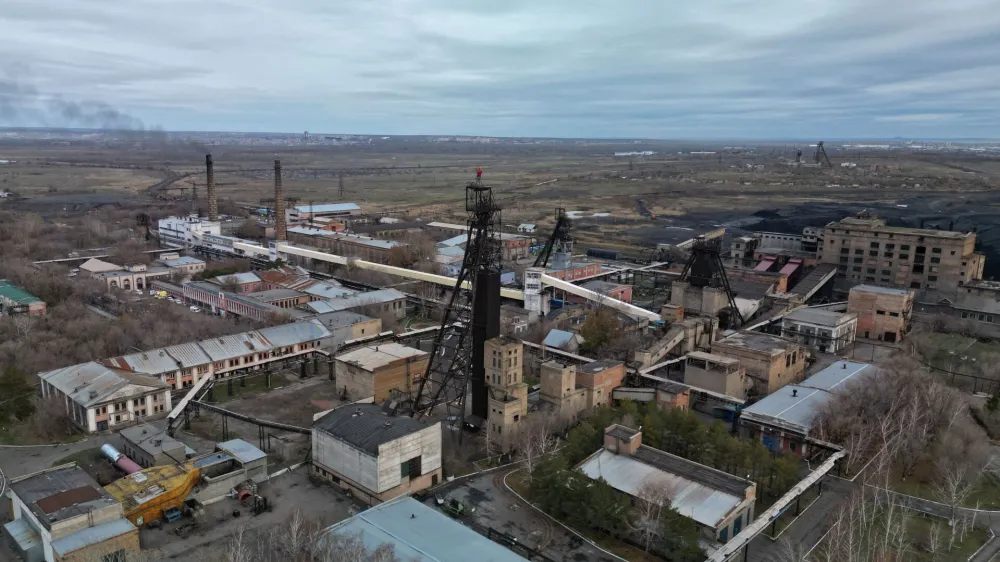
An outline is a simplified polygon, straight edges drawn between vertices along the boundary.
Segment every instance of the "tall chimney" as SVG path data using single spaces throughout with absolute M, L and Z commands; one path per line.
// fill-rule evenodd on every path
M 283 241 L 287 240 L 285 199 L 283 189 L 281 174 L 281 167 L 280 160 L 276 159 L 274 162 L 275 208 L 275 236 L 276 240 Z
M 206 154 L 206 174 L 208 205 L 208 220 L 213 221 L 218 221 L 218 209 L 217 198 L 215 188 L 213 163 L 211 154 Z

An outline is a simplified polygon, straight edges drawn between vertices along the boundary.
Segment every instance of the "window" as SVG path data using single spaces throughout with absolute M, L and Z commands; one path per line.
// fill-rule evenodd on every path
M 924 263 L 925 257 L 925 255 L 919 254 L 917 254 L 914 259 L 914 263 L 920 264 Z
M 894 257 L 894 253 L 892 252 L 885 252 L 883 255 L 883 257 L 889 258 L 893 258 Z
M 925 254 L 926 252 L 926 247 L 922 246 L 917 246 L 915 251 L 916 251 L 917 254 Z
M 865 280 L 869 282 L 874 282 L 875 280 L 876 279 L 872 276 L 867 276 L 866 275 Z
M 876 249 L 879 248 L 880 244 L 877 242 L 871 242 L 870 244 L 870 248 Z
M 932 253 L 937 254 L 938 254 L 942 253 L 942 249 L 939 247 L 936 247 L 932 248 Z
M 875 268 L 867 268 L 866 273 L 873 274 L 876 272 Z
M 786 355 L 786 367 L 789 367 L 791 364 L 791 357 L 790 355 Z
M 848 263 L 848 260 L 849 258 L 845 256 L 842 256 L 840 259 L 840 263 L 844 263 L 844 264 Z
M 863 258 L 854 258 L 854 263 L 861 263 L 863 262 Z
M 900 249 L 905 251 L 910 249 L 910 246 L 905 244 L 900 246 Z
M 890 312 L 889 315 L 891 317 L 899 317 L 899 313 L 895 312 Z
M 909 255 L 907 254 L 900 254 L 899 258 L 902 260 L 907 260 L 909 259 Z
M 891 283 L 891 279 L 887 278 L 882 278 L 881 281 L 884 284 L 889 284 Z
M 841 248 L 841 254 L 847 254 L 849 253 L 849 249 L 847 248 Z
M 937 264 L 941 262 L 940 258 L 936 257 L 931 257 L 930 259 L 930 263 Z
M 863 249 L 855 249 L 854 253 L 857 255 L 863 255 L 864 251 Z
M 910 283 L 910 288 L 914 288 L 918 289 L 922 286 L 921 285 L 919 282 L 915 281 Z
M 877 257 L 879 256 L 879 252 L 877 250 L 873 250 L 869 252 L 869 256 Z
M 885 246 L 885 250 L 889 251 L 894 249 L 895 248 L 895 244 L 891 243 L 887 243 Z
M 924 271 L 924 266 L 921 264 L 917 264 L 913 266 L 913 273 L 923 273 Z
M 928 275 L 927 279 L 930 283 L 931 282 L 937 281 L 937 276 L 933 275 Z
M 876 313 L 878 315 L 885 315 L 885 311 L 879 310 L 877 310 Z
M 882 271 L 881 269 L 881 274 L 887 276 L 891 275 L 891 271 L 889 270 L 883 269 Z

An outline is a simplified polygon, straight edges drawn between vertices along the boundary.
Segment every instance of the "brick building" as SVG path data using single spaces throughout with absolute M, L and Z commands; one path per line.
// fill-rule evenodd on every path
M 890 342 L 900 341 L 910 327 L 915 291 L 867 285 L 860 285 L 850 289 L 847 312 L 857 314 L 857 336 L 862 338 Z
M 488 398 L 488 411 L 487 428 L 497 449 L 506 452 L 511 449 L 520 424 L 528 414 L 527 385 L 523 381 L 523 346 L 520 340 L 502 336 L 485 341 L 484 357 Z
M 838 277 L 858 283 L 868 283 L 923 290 L 934 290 L 951 295 L 968 282 L 981 279 L 985 260 L 984 255 L 975 251 L 976 234 L 950 231 L 894 227 L 887 226 L 885 221 L 865 214 L 828 224 L 824 230 L 824 242 L 819 253 L 821 262 L 838 266 Z
M 396 343 L 385 343 L 363 347 L 337 356 L 335 362 L 336 389 L 345 391 L 349 398 L 357 400 L 372 397 L 379 403 L 389 398 L 393 390 L 405 393 L 413 392 L 426 372 L 429 355 L 423 351 Z
M 376 263 L 389 264 L 389 251 L 396 247 L 407 246 L 404 242 L 393 240 L 381 240 L 356 234 L 334 232 L 306 227 L 293 227 L 288 229 L 288 235 L 289 241 L 314 246 L 340 256 L 353 258 Z

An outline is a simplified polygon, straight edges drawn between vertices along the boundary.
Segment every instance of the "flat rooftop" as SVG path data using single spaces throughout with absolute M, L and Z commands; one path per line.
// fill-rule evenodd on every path
M 792 340 L 773 335 L 749 331 L 741 331 L 714 343 L 713 347 L 719 345 L 728 346 L 769 353 L 773 355 L 784 352 L 790 348 L 798 346 L 798 344 Z
M 847 321 L 855 315 L 851 313 L 841 312 L 836 312 L 827 310 L 804 308 L 793 312 L 783 317 L 791 321 L 808 323 L 832 327 L 836 326 Z
M 383 411 L 381 406 L 374 404 L 350 404 L 336 408 L 314 422 L 313 427 L 331 435 L 373 456 L 378 455 L 380 445 L 394 441 L 400 438 L 427 429 L 428 425 L 409 416 L 390 416 Z
M 181 453 L 173 461 L 180 462 L 185 461 L 185 445 L 170 436 L 164 431 L 160 430 L 149 424 L 141 424 L 136 426 L 124 429 L 120 433 L 124 439 L 131 442 L 148 454 L 153 455 L 164 453 L 169 456 L 179 449 Z
M 10 488 L 46 529 L 51 529 L 52 523 L 87 514 L 94 510 L 101 509 L 119 503 L 79 466 L 74 466 L 49 470 L 25 476 L 11 481 Z
M 863 284 L 864 285 L 858 285 L 852 288 L 849 292 L 867 292 L 891 295 L 906 295 L 912 293 L 912 291 L 905 289 L 899 289 L 887 287 Z
M 577 368 L 578 373 L 596 374 L 604 371 L 625 364 L 621 361 L 611 360 L 598 360 L 582 365 Z
M 356 364 L 363 369 L 370 371 L 389 365 L 397 361 L 423 357 L 429 354 L 418 349 L 391 342 L 363 347 L 335 357 L 339 361 Z

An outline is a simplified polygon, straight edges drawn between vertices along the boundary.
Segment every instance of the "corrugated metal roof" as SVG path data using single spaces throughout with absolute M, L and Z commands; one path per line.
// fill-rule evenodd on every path
M 74 465 L 69 467 L 50 469 L 12 480 L 9 488 L 29 509 L 46 529 L 51 529 L 52 517 L 60 521 L 86 514 L 95 509 L 102 509 L 117 502 L 91 477 L 79 466 Z M 61 507 L 54 511 L 42 509 L 38 504 L 65 491 L 83 488 L 88 487 L 94 491 L 86 496 L 93 498 L 88 501 L 60 502 Z
M 318 340 L 329 337 L 333 334 L 324 326 L 309 322 L 296 322 L 258 330 L 257 332 L 274 347 L 284 347 Z
M 329 304 L 325 301 L 313 301 L 305 305 L 308 309 L 319 314 L 325 314 L 339 311 L 339 308 L 335 308 Z
M 217 448 L 231 455 L 244 464 L 258 460 L 267 457 L 265 453 L 242 439 L 235 439 L 216 444 Z
M 255 331 L 238 334 L 200 341 L 200 345 L 203 351 L 214 361 L 221 361 L 241 357 L 252 353 L 269 349 L 271 344 Z
M 359 211 L 360 207 L 356 204 L 352 203 L 339 203 L 335 204 L 299 205 L 294 208 L 300 213 L 318 213 L 329 212 L 352 211 Z
M 276 288 L 257 292 L 245 293 L 244 296 L 257 299 L 266 302 L 300 297 L 304 295 L 304 293 L 295 290 L 284 288 Z
M 104 360 L 102 362 L 112 367 L 143 374 L 154 375 L 175 371 L 180 368 L 174 358 L 170 356 L 162 349 L 155 349 L 145 352 L 132 354 L 124 356 Z
M 437 252 L 439 256 L 445 256 L 449 257 L 460 258 L 465 255 L 465 249 L 455 246 L 451 246 L 447 247 L 439 248 Z
M 407 296 L 395 289 L 383 289 L 379 290 L 356 294 L 348 297 L 328 300 L 326 303 L 329 308 L 324 309 L 314 308 L 317 312 L 330 312 L 344 310 L 369 305 L 382 304 L 388 302 L 405 299 Z
M 241 272 L 228 276 L 224 276 L 216 277 L 216 279 L 224 280 L 229 277 L 234 277 L 237 283 L 244 284 L 259 282 L 260 278 L 256 274 L 252 272 Z
M 127 519 L 122 518 L 109 522 L 90 527 L 68 536 L 56 540 L 51 543 L 52 549 L 58 556 L 63 557 L 70 553 L 83 548 L 100 543 L 129 532 L 135 531 L 136 527 Z
M 827 326 L 834 327 L 850 318 L 857 315 L 852 313 L 836 312 L 817 309 L 804 308 L 785 315 L 784 318 L 793 321 L 803 322 Z
M 40 548 L 43 543 L 40 536 L 31 526 L 26 523 L 27 518 L 22 517 L 4 525 L 5 531 L 13 540 L 21 551 L 28 551 L 34 548 Z
M 118 390 L 130 384 L 140 385 L 155 388 L 166 388 L 165 384 L 153 378 L 132 376 L 125 372 L 111 369 L 96 362 L 88 362 L 38 374 L 40 378 L 53 386 L 68 396 L 74 401 L 86 407 L 100 402 Z
M 363 541 L 366 547 L 373 550 L 385 544 L 393 545 L 395 556 L 402 560 L 418 562 L 467 562 L 472 559 L 483 562 L 528 562 L 524 558 L 432 508 L 407 496 L 402 496 L 368 509 L 353 517 L 329 527 L 326 532 L 345 536 L 356 535 Z M 318 540 L 324 542 L 325 535 Z
M 195 367 L 201 365 L 205 365 L 211 362 L 211 358 L 201 349 L 197 342 L 192 342 L 168 347 L 163 350 L 172 357 L 184 368 Z
M 371 320 L 373 319 L 362 314 L 346 311 L 339 311 L 330 313 L 320 314 L 316 316 L 315 320 L 321 323 L 329 329 L 343 326 L 347 326 Z
M 180 266 L 204 264 L 204 261 L 196 258 L 185 256 L 183 256 L 175 259 L 160 260 L 160 264 L 161 263 L 168 267 L 176 267 Z
M 872 370 L 872 365 L 845 361 L 839 361 L 796 385 L 787 385 L 743 410 L 741 414 L 742 419 L 759 423 L 784 427 L 800 432 L 804 435 L 809 433 L 819 410 L 848 380 Z
M 28 304 L 41 301 L 42 300 L 7 281 L 3 280 L 0 280 L 0 297 L 4 298 L 19 304 Z
M 597 454 L 591 456 L 579 466 L 579 470 L 592 479 L 604 478 L 613 488 L 635 497 L 643 485 L 648 482 L 655 485 L 662 485 L 670 492 L 670 507 L 682 515 L 692 519 L 703 525 L 714 528 L 737 507 L 743 502 L 741 498 L 647 464 L 629 455 L 619 455 L 602 448 Z
M 468 234 L 461 234 L 437 243 L 440 246 L 455 247 L 464 244 L 468 242 Z
M 303 292 L 320 298 L 329 299 L 343 298 L 357 294 L 358 291 L 346 288 L 342 286 L 331 284 L 324 282 L 318 282 L 308 287 Z
M 576 334 L 567 331 L 556 329 L 552 329 L 546 336 L 543 342 L 545 346 L 560 348 L 569 343 L 574 338 Z

